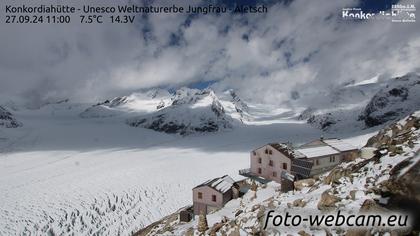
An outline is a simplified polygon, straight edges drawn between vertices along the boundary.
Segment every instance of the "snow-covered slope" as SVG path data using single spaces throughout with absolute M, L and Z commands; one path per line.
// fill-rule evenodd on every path
M 21 126 L 23 125 L 18 121 L 16 119 L 11 112 L 10 112 L 5 108 L 1 106 L 0 107 L 0 129 L 1 127 L 10 128 L 15 128 Z
M 218 98 L 213 91 L 208 89 L 204 90 L 191 89 L 187 88 L 182 88 L 177 90 L 175 95 L 172 99 L 171 105 L 165 107 L 151 114 L 128 119 L 127 122 L 130 126 L 147 128 L 167 133 L 178 133 L 184 135 L 199 132 L 213 132 L 232 128 L 234 120 L 230 116 L 225 113 L 225 110 Z
M 350 127 L 354 130 L 372 127 L 390 122 L 403 117 L 420 108 L 420 76 L 414 73 L 410 73 L 404 76 L 381 81 L 374 79 L 359 83 L 346 84 L 333 90 L 325 96 L 327 99 L 322 103 L 317 106 L 312 106 L 304 110 L 298 118 L 302 120 L 306 120 L 310 124 L 325 131 L 334 132 Z
M 104 118 L 118 116 L 122 116 L 144 114 L 150 113 L 162 108 L 170 104 L 172 95 L 166 90 L 162 89 L 154 89 L 143 92 L 134 93 L 128 96 L 115 97 L 115 98 L 101 102 L 86 109 L 79 115 L 83 118 Z
M 407 75 L 394 79 L 390 84 L 375 94 L 362 112 L 361 119 L 365 122 L 366 126 L 370 127 L 382 124 L 402 117 L 420 108 L 420 75 L 416 74 L 407 74 Z

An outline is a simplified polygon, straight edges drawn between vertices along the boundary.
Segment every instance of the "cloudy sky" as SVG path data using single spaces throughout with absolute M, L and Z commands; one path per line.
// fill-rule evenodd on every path
M 352 80 L 360 81 L 379 75 L 386 77 L 401 75 L 408 72 L 419 70 L 420 42 L 420 23 L 393 23 L 389 20 L 352 21 L 341 19 L 342 7 L 364 6 L 365 10 L 382 8 L 375 0 L 364 0 L 364 5 L 356 0 L 294 0 L 290 1 L 260 1 L 269 5 L 268 14 L 230 14 L 212 15 L 160 14 L 137 16 L 135 24 L 104 24 L 82 25 L 76 15 L 70 25 L 24 25 L 0 23 L 0 97 L 19 97 L 34 101 L 40 101 L 50 98 L 70 98 L 74 100 L 93 101 L 150 87 L 176 87 L 210 80 L 217 89 L 235 88 L 244 98 L 273 103 L 289 100 L 291 91 L 311 90 L 320 93 L 341 83 Z M 47 0 L 43 4 L 70 3 L 76 7 L 88 2 L 92 5 L 115 5 L 115 1 Z M 189 3 L 208 5 L 214 1 L 163 0 L 146 2 L 161 6 L 174 3 L 185 6 Z M 18 4 L 26 1 L 4 0 L 1 9 L 8 3 Z M 414 3 L 420 10 L 420 1 L 412 0 L 399 3 Z M 144 1 L 131 1 L 143 6 Z M 27 1 L 29 6 L 34 1 Z M 370 1 L 376 4 L 365 4 Z

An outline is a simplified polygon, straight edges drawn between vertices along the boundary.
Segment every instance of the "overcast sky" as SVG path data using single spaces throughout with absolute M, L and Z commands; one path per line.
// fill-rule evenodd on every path
M 202 15 L 190 16 L 179 14 L 162 14 L 143 17 L 138 16 L 135 24 L 112 25 L 108 24 L 81 25 L 77 22 L 67 25 L 21 25 L 0 23 L 0 92 L 3 98 L 19 96 L 34 101 L 41 101 L 48 98 L 70 98 L 75 100 L 94 101 L 107 97 L 124 94 L 140 89 L 158 86 L 175 87 L 201 81 L 216 81 L 214 87 L 218 89 L 235 88 L 245 98 L 272 103 L 289 100 L 291 91 L 307 89 L 320 92 L 346 81 L 368 79 L 377 75 L 396 76 L 419 69 L 420 49 L 420 23 L 393 23 L 388 20 L 376 20 L 356 22 L 341 19 L 341 11 L 343 7 L 359 6 L 359 2 L 354 0 L 295 0 L 271 4 L 267 14 L 221 15 Z M 71 3 L 76 6 L 88 2 L 92 5 L 115 5 L 115 1 L 83 1 L 79 0 L 59 1 L 50 0 L 42 3 Z M 174 2 L 179 5 L 193 2 L 200 5 L 201 1 L 155 1 L 156 6 Z M 25 2 L 5 0 L 1 2 L 3 11 L 6 3 Z M 419 10 L 419 1 L 414 1 Z

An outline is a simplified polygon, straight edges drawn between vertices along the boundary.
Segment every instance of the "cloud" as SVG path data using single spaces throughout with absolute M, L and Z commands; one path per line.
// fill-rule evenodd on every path
M 2 38 L 0 42 L 0 93 L 21 96 L 37 97 L 40 101 L 53 97 L 69 97 L 75 100 L 94 101 L 105 97 L 127 93 L 134 90 L 157 86 L 176 86 L 199 81 L 217 80 L 216 89 L 236 88 L 243 97 L 269 103 L 280 103 L 289 99 L 291 90 L 311 90 L 320 93 L 340 83 L 351 80 L 363 80 L 381 73 L 390 76 L 400 75 L 419 68 L 417 57 L 420 53 L 420 40 L 419 23 L 395 23 L 377 20 L 358 22 L 341 20 L 341 8 L 355 6 L 359 3 L 353 0 L 335 1 L 322 0 L 318 1 L 296 0 L 287 3 L 279 2 L 270 6 L 268 14 L 220 15 L 202 15 L 160 14 L 144 16 L 138 15 L 136 23 L 117 25 L 104 24 L 82 25 L 77 22 L 66 25 L 24 25 L 0 23 Z M 89 1 L 89 5 L 115 5 L 115 1 Z M 178 0 L 175 4 L 187 7 L 190 2 Z M 172 1 L 153 1 L 157 5 L 172 4 Z M 16 4 L 15 1 L 6 0 L 2 4 Z M 76 0 L 73 4 L 82 5 L 85 1 Z M 203 1 L 193 1 L 196 5 L 208 3 Z

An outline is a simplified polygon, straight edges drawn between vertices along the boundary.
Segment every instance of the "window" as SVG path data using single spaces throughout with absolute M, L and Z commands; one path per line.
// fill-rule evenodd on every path
M 320 163 L 319 159 L 316 159 L 315 161 L 315 165 L 320 165 Z
M 256 156 L 256 152 L 254 151 L 252 151 L 252 155 L 255 156 Z
M 335 162 L 335 156 L 330 156 L 330 162 Z
M 258 168 L 257 172 L 258 170 L 258 174 L 261 174 L 262 170 L 261 172 L 261 168 Z
M 265 154 L 268 154 L 268 151 L 270 150 L 266 149 L 265 150 Z
M 283 169 L 287 170 L 287 163 L 283 163 Z
M 273 177 L 277 177 L 277 172 L 273 172 Z
M 215 202 L 216 202 L 216 195 L 212 195 L 212 201 Z
M 198 192 L 198 199 L 202 199 L 203 197 L 203 196 L 202 192 Z
M 274 166 L 274 164 L 272 160 L 269 160 L 269 166 Z
M 258 158 L 258 163 L 261 164 L 262 163 L 262 159 L 260 158 Z
M 272 155 L 272 150 L 268 150 L 268 154 L 271 155 Z

